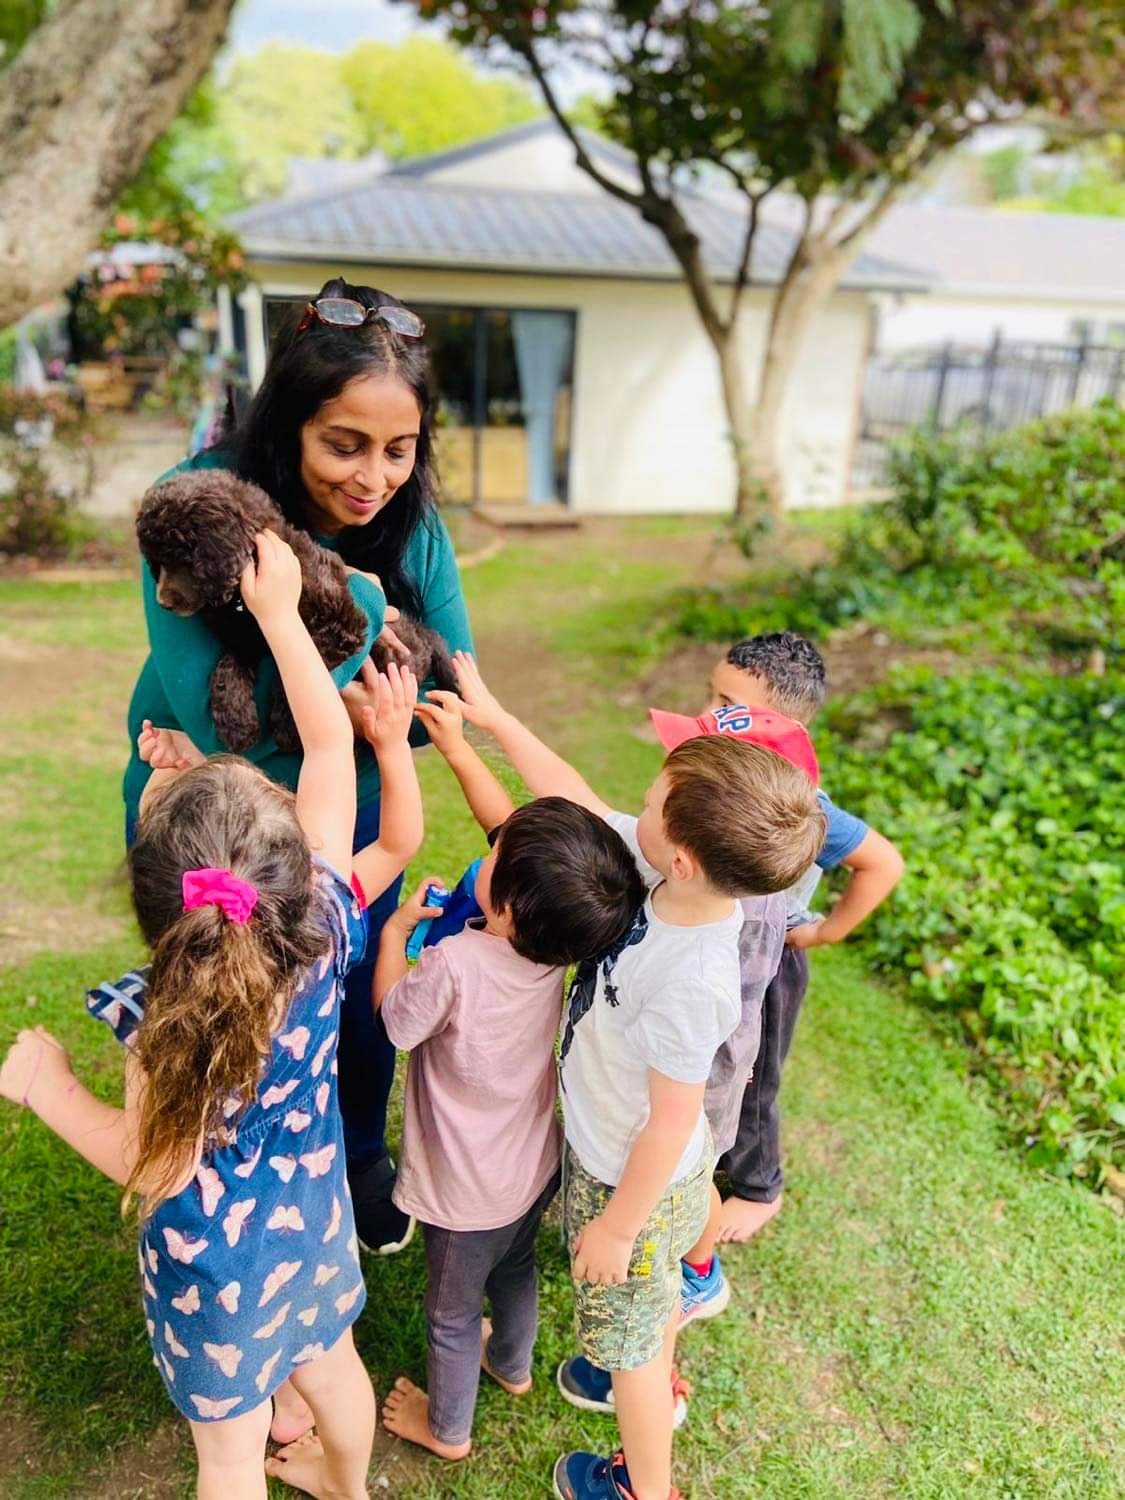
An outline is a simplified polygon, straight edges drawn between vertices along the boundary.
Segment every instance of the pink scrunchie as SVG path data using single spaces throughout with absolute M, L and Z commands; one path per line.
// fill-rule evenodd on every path
M 218 905 L 232 922 L 242 926 L 248 921 L 258 900 L 258 892 L 253 885 L 237 877 L 229 870 L 214 868 L 202 868 L 184 871 L 182 878 L 183 907 L 187 911 L 210 905 Z

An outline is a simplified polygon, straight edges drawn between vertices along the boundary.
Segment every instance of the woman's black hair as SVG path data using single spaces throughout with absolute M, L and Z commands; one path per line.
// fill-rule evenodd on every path
M 431 428 L 432 398 L 428 352 L 422 341 L 397 336 L 376 318 L 360 328 L 333 327 L 314 319 L 302 334 L 296 331 L 306 308 L 296 305 L 275 337 L 263 382 L 239 422 L 220 439 L 221 448 L 233 450 L 235 471 L 267 491 L 293 525 L 310 530 L 306 510 L 308 498 L 300 476 L 300 434 L 305 424 L 353 379 L 371 375 L 394 375 L 409 387 L 419 404 L 420 422 L 413 473 L 374 520 L 365 526 L 345 527 L 340 536 L 339 554 L 350 566 L 379 575 L 388 600 L 418 618 L 423 611 L 418 583 L 407 574 L 402 561 L 409 538 L 419 525 L 430 525 L 437 499 L 437 480 Z M 316 296 L 349 298 L 369 307 L 403 304 L 387 293 L 336 277 L 327 282 Z

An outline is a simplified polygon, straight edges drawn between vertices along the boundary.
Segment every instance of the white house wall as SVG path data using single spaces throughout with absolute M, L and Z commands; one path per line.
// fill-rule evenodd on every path
M 954 296 L 936 293 L 928 296 L 897 298 L 889 295 L 881 299 L 878 320 L 878 347 L 883 351 L 939 345 L 949 341 L 962 345 L 987 346 L 998 330 L 1005 340 L 1072 342 L 1075 322 L 1091 324 L 1093 342 L 1101 342 L 1114 324 L 1118 343 L 1125 337 L 1125 299 L 1114 302 L 1073 298 L 1041 298 L 990 296 Z
M 448 303 L 455 306 L 542 307 L 577 311 L 569 502 L 574 510 L 588 513 L 726 511 L 733 495 L 733 461 L 721 399 L 717 364 L 684 288 L 678 283 L 568 279 L 375 266 L 347 267 L 348 279 L 385 287 L 406 302 Z M 844 500 L 869 328 L 869 304 L 862 294 L 837 294 L 814 326 L 795 371 L 782 419 L 782 462 L 788 505 L 827 506 Z M 307 295 L 340 269 L 334 265 L 255 265 L 253 269 L 264 296 Z M 754 384 L 766 325 L 767 293 L 750 293 L 742 316 L 748 380 Z

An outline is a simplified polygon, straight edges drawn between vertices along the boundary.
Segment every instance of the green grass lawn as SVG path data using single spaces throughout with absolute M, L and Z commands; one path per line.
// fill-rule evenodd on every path
M 812 987 L 785 1084 L 787 1207 L 759 1241 L 726 1257 L 735 1297 L 724 1318 L 686 1331 L 681 1361 L 696 1390 L 690 1421 L 677 1440 L 677 1479 L 686 1497 L 979 1497 L 989 1500 L 1118 1497 L 1125 1489 L 1120 1427 L 1124 1366 L 1121 1340 L 1122 1224 L 1086 1192 L 1037 1177 L 1009 1149 L 956 1044 L 898 995 L 872 983 L 845 949 L 815 954 Z M 21 960 L 0 972 L 0 1042 L 21 1025 L 43 1021 L 57 1031 L 106 1097 L 116 1097 L 120 1060 L 111 1038 L 83 1017 L 81 990 L 139 957 L 116 874 L 120 857 L 119 781 L 125 696 L 143 651 L 139 605 L 131 585 L 57 586 L 0 584 L 0 667 L 21 672 L 0 737 L 4 816 L 0 823 L 0 929 Z M 3 1496 L 179 1496 L 191 1493 L 191 1445 L 152 1371 L 139 1308 L 131 1229 L 121 1223 L 116 1192 L 29 1118 L 3 1106 L 0 1122 L 0 1390 L 5 1401 L 0 1486 Z M 666 522 L 632 525 L 607 560 L 604 533 L 521 541 L 465 576 L 483 661 L 510 701 L 579 763 L 610 799 L 635 807 L 660 758 L 616 690 L 659 623 L 661 596 L 701 568 L 707 540 L 701 529 Z M 471 1460 L 453 1469 L 379 1436 L 372 1492 L 486 1498 L 547 1496 L 552 1459 L 567 1445 L 609 1446 L 613 1423 L 568 1408 L 553 1389 L 554 1364 L 572 1348 L 570 1298 L 563 1250 L 553 1226 L 542 1235 L 543 1315 L 534 1393 L 522 1403 L 483 1387 Z M 366 1261 L 369 1300 L 357 1338 L 380 1393 L 399 1372 L 424 1376 L 423 1255 L 418 1243 L 396 1259 Z M 430 832 L 414 873 L 456 875 L 480 844 L 445 767 L 432 753 L 420 758 Z

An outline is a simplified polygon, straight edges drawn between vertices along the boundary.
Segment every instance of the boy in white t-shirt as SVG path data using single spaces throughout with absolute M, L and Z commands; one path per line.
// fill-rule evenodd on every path
M 700 1238 L 718 1204 L 710 1186 L 715 1157 L 703 1111 L 704 1090 L 717 1049 L 740 1022 L 739 937 L 744 915 L 735 897 L 784 889 L 808 866 L 824 837 L 824 821 L 811 779 L 776 753 L 739 739 L 737 728 L 689 741 L 672 753 L 649 791 L 639 820 L 611 811 L 576 772 L 503 708 L 487 690 L 472 659 L 459 653 L 456 662 L 466 719 L 493 734 L 535 796 L 562 795 L 600 815 L 622 835 L 652 887 L 630 930 L 597 961 L 580 965 L 570 993 L 560 1054 L 567 1150 L 564 1219 L 570 1244 L 579 1337 L 585 1357 L 610 1372 L 623 1450 L 607 1459 L 590 1453 L 565 1453 L 554 1467 L 554 1490 L 561 1500 L 670 1500 L 674 1408 L 672 1362 L 680 1318 L 681 1258 Z

